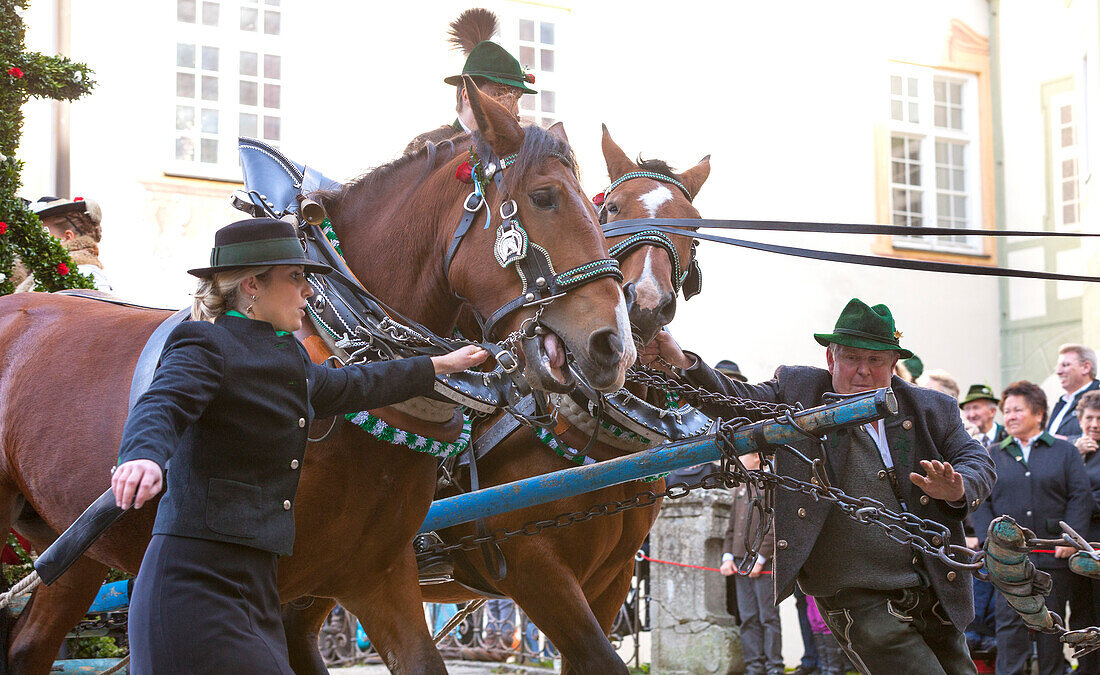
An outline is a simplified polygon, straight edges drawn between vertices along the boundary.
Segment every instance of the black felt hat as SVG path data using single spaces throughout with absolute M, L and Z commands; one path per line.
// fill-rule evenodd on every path
M 742 374 L 737 364 L 729 360 L 720 360 L 715 366 L 715 370 L 721 372 L 731 378 L 743 382 L 747 382 L 747 378 Z
M 286 221 L 270 218 L 257 218 L 235 222 L 220 229 L 215 234 L 215 244 L 211 252 L 210 266 L 189 270 L 188 273 L 201 278 L 210 276 L 215 273 L 233 269 L 278 265 L 302 265 L 308 273 L 327 274 L 333 270 L 328 265 L 306 258 L 293 225 Z

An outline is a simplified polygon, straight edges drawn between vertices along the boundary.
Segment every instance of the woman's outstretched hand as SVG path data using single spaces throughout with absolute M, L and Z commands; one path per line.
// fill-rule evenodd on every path
M 459 372 L 469 369 L 483 362 L 488 357 L 488 352 L 481 347 L 474 345 L 468 345 L 444 355 L 431 358 L 435 371 L 437 375 Z
M 123 509 L 128 509 L 131 505 L 136 509 L 140 509 L 143 504 L 159 494 L 163 485 L 163 471 L 153 460 L 141 459 L 126 462 L 116 467 L 112 474 L 111 483 L 117 506 Z

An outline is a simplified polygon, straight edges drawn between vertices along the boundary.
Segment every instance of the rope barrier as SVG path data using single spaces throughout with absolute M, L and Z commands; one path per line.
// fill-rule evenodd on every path
M 18 582 L 7 592 L 0 596 L 0 609 L 7 607 L 15 597 L 32 592 L 41 582 L 41 580 L 37 572 L 33 572 Z
M 715 568 L 684 563 L 651 558 L 640 551 L 635 556 L 636 560 L 644 560 L 650 562 L 665 564 L 682 567 L 707 571 L 718 572 L 722 571 L 718 568 Z M 766 575 L 772 574 L 772 571 L 761 571 L 761 574 Z

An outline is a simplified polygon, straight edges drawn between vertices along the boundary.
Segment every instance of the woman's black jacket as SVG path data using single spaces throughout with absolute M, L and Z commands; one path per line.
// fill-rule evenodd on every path
M 241 544 L 282 555 L 291 554 L 294 538 L 294 501 L 312 419 L 376 408 L 433 392 L 434 369 L 429 356 L 335 368 L 313 365 L 301 343 L 291 335 L 277 335 L 270 323 L 223 315 L 214 322 L 186 321 L 169 335 L 151 386 L 139 399 L 125 424 L 119 463 L 137 459 L 150 459 L 165 469 L 167 490 L 158 505 L 153 534 L 168 534 Z

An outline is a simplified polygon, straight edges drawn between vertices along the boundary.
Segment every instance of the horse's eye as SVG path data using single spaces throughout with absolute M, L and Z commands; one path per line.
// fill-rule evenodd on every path
M 538 190 L 529 194 L 529 198 L 534 207 L 543 210 L 557 209 L 557 201 L 556 196 L 552 190 Z
M 609 213 L 614 214 L 618 213 L 619 209 L 616 204 L 612 203 L 606 203 L 606 209 Z

